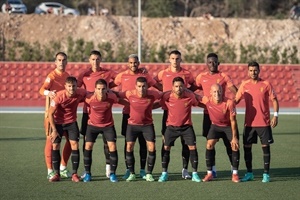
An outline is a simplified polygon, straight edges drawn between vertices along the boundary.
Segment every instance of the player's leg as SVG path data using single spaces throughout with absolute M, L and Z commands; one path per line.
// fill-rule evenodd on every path
M 108 145 L 106 138 L 106 137 L 103 136 L 102 138 L 103 140 L 103 147 L 106 163 L 106 177 L 109 178 L 110 176 L 110 153 Z
M 181 132 L 181 136 L 184 140 L 190 152 L 190 159 L 192 170 L 193 170 L 192 175 L 192 181 L 197 182 L 201 182 L 201 180 L 198 174 L 198 152 L 196 146 L 196 136 L 194 131 L 193 126 L 183 126 L 180 131 Z
M 202 135 L 205 137 L 207 137 L 209 131 L 211 126 L 211 121 L 209 116 L 210 115 L 205 112 L 207 111 L 204 111 L 203 118 L 203 130 Z M 213 178 L 217 178 L 217 172 L 216 167 L 215 160 L 213 160 L 213 166 L 212 168 Z M 212 153 L 214 154 L 214 158 L 216 154 L 215 147 L 212 151 Z
M 72 151 L 71 153 L 72 171 L 72 181 L 75 182 L 79 182 L 80 180 L 77 174 L 77 172 L 79 165 L 80 161 L 79 144 L 79 130 L 77 122 L 74 122 L 65 127 L 66 132 L 67 131 L 71 146 Z
M 89 117 L 87 111 L 85 110 L 82 115 L 81 123 L 81 127 L 80 132 L 82 136 L 83 134 L 83 144 L 82 148 L 84 152 L 85 146 L 85 137 L 87 129 L 88 121 Z
M 162 158 L 162 173 L 160 177 L 159 178 L 158 182 L 164 182 L 168 181 L 168 167 L 170 160 L 170 156 L 171 144 L 174 144 L 174 142 L 180 135 L 176 129 L 177 128 L 175 128 L 171 126 L 167 126 L 164 135 L 164 154 Z
M 56 129 L 59 136 L 54 139 L 54 141 L 52 141 L 52 164 L 54 171 L 55 175 L 51 178 L 50 177 L 49 182 L 53 182 L 60 181 L 60 179 L 59 166 L 61 161 L 60 148 L 61 138 L 63 134 L 63 129 L 62 125 L 56 125 Z
M 270 148 L 270 144 L 274 143 L 273 137 L 272 134 L 272 130 L 270 126 L 266 127 L 260 128 L 258 130 L 258 135 L 260 138 L 262 146 L 263 153 L 264 167 L 263 177 L 262 182 L 266 183 L 269 182 L 270 182 L 270 177 L 269 173 L 270 167 L 271 155 Z
M 135 161 L 134 152 L 133 152 L 136 139 L 137 139 L 139 134 L 140 134 L 140 130 L 139 126 L 127 125 L 126 138 L 127 147 L 126 148 L 126 155 L 127 165 L 130 172 L 130 174 L 128 178 L 126 180 L 127 182 L 134 181 L 136 180 L 135 169 Z
M 102 130 L 99 130 L 100 128 L 94 126 L 88 125 L 87 128 L 85 136 L 86 138 L 84 150 L 84 161 L 85 175 L 83 178 L 83 182 L 90 182 L 91 180 L 91 172 L 92 158 L 92 154 L 94 143 L 95 143 L 99 133 Z
M 182 178 L 186 179 L 190 179 L 191 177 L 189 173 L 188 172 L 188 166 L 190 155 L 190 151 L 187 145 L 186 145 L 184 140 L 182 136 L 179 138 L 181 139 L 182 149 L 182 162 L 183 166 L 182 173 Z
M 244 154 L 244 158 L 247 170 L 247 172 L 243 178 L 240 180 L 244 182 L 247 181 L 254 180 L 254 177 L 252 169 L 252 145 L 253 143 L 257 143 L 257 134 L 255 128 L 251 127 L 246 127 L 244 128 L 243 137 L 243 142 Z
M 162 130 L 161 128 L 162 140 L 161 155 L 161 159 L 162 161 L 165 152 L 164 141 L 164 136 L 166 129 L 166 122 L 168 115 L 168 111 L 166 110 L 163 111 L 162 124 Z
M 146 141 L 142 134 L 139 134 L 138 136 L 138 140 L 140 148 L 139 147 L 140 161 L 140 175 L 138 175 L 142 178 L 144 178 L 146 175 L 145 169 L 147 158 L 147 146 Z
M 147 174 L 143 178 L 150 182 L 156 181 L 155 180 L 152 175 L 152 172 L 155 164 L 156 158 L 155 138 L 155 132 L 153 124 L 152 125 L 146 126 L 144 127 L 143 136 L 147 142 L 148 155 L 147 164 Z
M 48 118 L 48 111 L 50 100 L 47 96 L 46 99 L 46 106 L 44 122 L 44 126 L 46 135 L 46 139 L 45 143 L 44 152 L 45 161 L 47 169 L 47 179 L 51 179 L 55 174 L 52 167 L 52 143 L 50 138 L 51 128 Z
M 109 153 L 110 158 L 109 164 L 110 162 L 110 168 L 109 177 L 111 182 L 118 182 L 118 180 L 116 176 L 116 171 L 118 164 L 118 156 L 116 142 L 116 133 L 115 128 L 113 125 L 112 127 L 108 127 L 104 128 L 103 135 L 103 137 L 107 142 Z
M 127 147 L 126 136 L 127 126 L 128 124 L 129 114 L 124 114 L 123 113 L 122 118 L 121 135 L 124 136 L 125 139 L 124 144 L 123 153 L 124 151 L 124 157 L 126 169 L 124 176 L 121 178 L 125 180 L 129 177 L 130 174 L 130 171 L 129 171 L 127 162 L 126 157 L 126 151 Z
M 67 168 L 67 164 L 71 154 L 71 147 L 68 136 L 66 132 L 64 132 L 65 139 L 66 139 L 64 147 L 62 153 L 62 155 L 60 167 L 60 172 L 61 178 L 69 178 L 71 177 L 71 173 L 69 172 Z

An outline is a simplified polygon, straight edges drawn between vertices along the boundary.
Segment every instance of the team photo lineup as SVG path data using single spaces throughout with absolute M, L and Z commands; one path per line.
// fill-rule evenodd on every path
M 255 180 L 252 165 L 252 144 L 257 144 L 259 138 L 262 151 L 263 169 L 259 177 L 264 184 L 271 181 L 269 173 L 271 157 L 270 144 L 274 143 L 271 129 L 276 127 L 278 123 L 279 104 L 276 95 L 270 82 L 260 78 L 260 65 L 255 61 L 249 62 L 247 67 L 248 79 L 241 82 L 238 88 L 233 83 L 230 76 L 218 70 L 220 64 L 217 53 L 209 53 L 206 57 L 207 70 L 200 73 L 194 78 L 191 72 L 181 67 L 181 52 L 175 49 L 169 53 L 169 67 L 158 72 L 153 78 L 144 67 L 139 67 L 140 63 L 139 58 L 136 54 L 129 55 L 127 61 L 128 69 L 119 73 L 101 67 L 102 56 L 98 50 L 92 50 L 89 56 L 90 68 L 80 72 L 78 77 L 71 76 L 67 71 L 67 55 L 63 52 L 58 52 L 55 56 L 55 69 L 49 73 L 39 91 L 40 95 L 45 96 L 45 118 L 44 123 L 46 138 L 44 154 L 47 171 L 47 179 L 51 182 L 56 182 L 64 178 L 69 178 L 74 182 L 89 182 L 93 179 L 91 169 L 93 158 L 100 159 L 98 155 L 93 155 L 93 147 L 99 134 L 102 136 L 105 159 L 105 175 L 112 182 L 118 182 L 117 170 L 118 164 L 125 164 L 126 170 L 121 179 L 127 182 L 135 181 L 139 178 L 149 182 L 165 182 L 169 180 L 168 168 L 170 163 L 170 152 L 177 138 L 180 138 L 182 153 L 182 169 L 181 174 L 183 179 L 189 179 L 194 182 L 208 182 L 217 178 L 216 153 L 215 146 L 218 142 L 225 146 L 229 164 L 228 171 L 232 171 L 231 181 L 235 183 Z M 199 107 L 203 108 L 202 134 L 207 143 L 205 148 L 198 149 L 192 121 L 192 107 Z M 156 145 L 156 135 L 151 112 L 156 109 L 163 109 L 161 125 L 162 146 Z M 122 118 L 121 133 L 116 132 L 112 110 L 114 104 L 122 105 Z M 245 112 L 244 127 L 238 129 L 236 106 L 242 99 L 245 103 Z M 207 173 L 203 178 L 198 175 L 198 153 L 205 154 Z M 241 156 L 246 166 L 246 173 L 241 179 L 238 172 Z M 136 141 L 138 141 L 139 155 L 139 170 L 134 169 L 136 160 L 134 150 Z M 77 122 L 77 107 L 83 102 L 83 111 L 80 128 Z M 161 165 L 161 174 L 157 179 L 151 174 L 156 164 Z M 121 149 L 117 149 L 116 140 L 119 134 L 124 137 L 124 145 Z M 84 173 L 79 175 L 78 169 L 81 162 L 84 166 Z M 83 146 L 79 147 L 80 133 L 82 136 Z M 225 96 L 227 89 L 234 98 Z M 274 110 L 274 115 L 270 116 L 270 108 Z M 60 146 L 63 138 L 65 141 L 64 146 Z M 71 165 L 67 169 L 69 158 Z M 192 167 L 188 171 L 189 161 Z M 242 138 L 238 138 L 240 131 Z M 242 148 L 243 155 L 239 155 Z

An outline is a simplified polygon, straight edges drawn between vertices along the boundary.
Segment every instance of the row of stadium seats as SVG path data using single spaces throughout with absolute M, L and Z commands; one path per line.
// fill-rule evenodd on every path
M 48 73 L 55 68 L 54 63 L 24 62 L 0 62 L 1 87 L 0 88 L 0 106 L 44 106 L 44 98 L 38 92 Z M 300 107 L 299 95 L 300 91 L 299 84 L 300 66 L 292 65 L 262 65 L 260 74 L 261 78 L 269 80 L 273 86 L 280 102 L 280 106 L 289 107 Z M 247 65 L 243 64 L 221 64 L 219 70 L 228 74 L 232 78 L 235 85 L 239 86 L 243 79 L 247 79 Z M 77 77 L 81 71 L 89 68 L 88 63 L 68 63 L 67 70 L 73 76 Z M 161 70 L 166 68 L 168 64 L 147 63 L 145 64 L 141 64 L 141 67 L 145 67 L 151 75 L 155 76 Z M 183 67 L 191 71 L 195 77 L 202 72 L 207 71 L 207 68 L 205 64 L 182 64 Z M 101 63 L 101 66 L 118 72 L 128 69 L 125 63 Z M 233 96 L 227 91 L 226 91 L 229 96 Z

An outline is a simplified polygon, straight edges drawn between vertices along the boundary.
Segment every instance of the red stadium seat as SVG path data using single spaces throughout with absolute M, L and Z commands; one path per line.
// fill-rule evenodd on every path
M 7 97 L 5 92 L 1 92 L 0 95 L 0 99 L 6 99 L 6 97 Z

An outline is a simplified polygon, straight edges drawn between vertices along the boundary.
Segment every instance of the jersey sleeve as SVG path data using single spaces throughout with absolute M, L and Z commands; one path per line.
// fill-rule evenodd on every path
M 164 70 L 163 70 L 159 71 L 159 72 L 154 78 L 157 82 L 161 82 L 162 81 L 162 77 L 164 72 Z
M 232 79 L 230 78 L 231 77 L 226 74 L 222 73 L 222 77 L 223 76 L 226 83 L 226 87 L 229 88 L 233 86 L 234 85 Z
M 82 87 L 83 83 L 83 78 L 85 74 L 86 71 L 84 71 L 80 73 L 77 79 L 77 85 L 79 88 Z
M 230 116 L 236 116 L 236 108 L 235 104 L 232 100 L 228 99 L 227 102 L 227 109 L 229 110 Z
M 149 75 L 151 74 L 147 74 L 146 78 L 147 80 L 148 86 L 150 87 L 156 84 L 157 82 L 158 81 L 154 80 L 154 78 Z
M 48 74 L 48 75 L 45 80 L 39 91 L 39 93 L 43 96 L 44 96 L 44 92 L 45 90 L 49 90 L 51 87 L 53 83 L 53 79 L 51 75 L 52 74 Z
M 116 85 L 120 85 L 121 84 L 121 80 L 123 73 L 124 72 L 117 74 L 114 80 L 114 82 Z
M 272 86 L 268 81 L 267 84 L 269 96 L 269 99 L 272 100 L 277 98 L 277 96 Z
M 238 101 L 243 97 L 244 93 L 244 89 L 245 81 L 243 81 L 240 86 L 236 94 L 236 98 L 235 96 L 236 101 Z
M 199 74 L 196 78 L 195 82 L 196 86 L 202 88 L 201 82 L 202 74 Z

